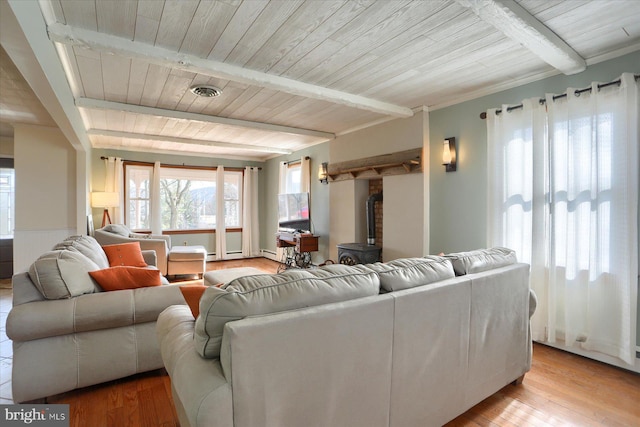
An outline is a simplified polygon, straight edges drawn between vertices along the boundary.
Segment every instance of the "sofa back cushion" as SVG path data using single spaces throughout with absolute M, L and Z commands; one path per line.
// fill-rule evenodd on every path
M 29 276 L 34 284 L 46 299 L 56 299 L 69 298 L 89 293 L 102 291 L 90 276 L 88 272 L 100 269 L 95 263 L 80 253 L 69 250 L 55 250 L 44 254 L 32 264 L 29 270 Z
M 473 251 L 454 253 L 445 255 L 452 263 L 456 276 L 481 272 L 517 263 L 516 252 L 508 248 L 498 247 L 474 250 Z
M 389 292 L 421 286 L 431 283 L 450 278 L 455 277 L 454 271 L 451 263 L 446 257 L 432 256 L 428 256 L 423 258 L 412 258 L 398 259 L 385 263 L 377 263 L 368 265 L 368 267 L 377 272 L 380 279 L 380 284 L 383 289 Z
M 102 229 L 105 231 L 125 237 L 129 237 L 130 233 L 131 235 L 131 231 L 126 225 L 120 224 L 108 224 Z
M 56 250 L 63 250 L 65 249 L 81 253 L 92 261 L 101 269 L 108 268 L 109 266 L 109 262 L 104 251 L 98 242 L 93 237 L 87 236 L 78 235 L 74 236 L 70 236 L 62 242 L 57 244 L 53 249 Z
M 261 315 L 350 300 L 379 294 L 380 283 L 377 274 L 365 266 L 332 265 L 311 270 L 290 270 L 279 274 L 241 277 L 232 281 L 223 288 L 209 287 L 202 296 L 200 303 L 200 314 L 196 320 L 194 339 L 197 352 L 204 358 L 215 358 L 219 356 L 224 326 L 227 322 L 255 315 Z

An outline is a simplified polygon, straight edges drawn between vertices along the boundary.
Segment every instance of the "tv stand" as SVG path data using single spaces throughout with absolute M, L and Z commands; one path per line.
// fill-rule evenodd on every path
M 307 268 L 311 266 L 311 252 L 318 251 L 318 241 L 319 237 L 309 233 L 285 232 L 278 232 L 276 235 L 276 247 L 281 248 L 285 248 L 285 258 L 281 261 L 285 268 Z

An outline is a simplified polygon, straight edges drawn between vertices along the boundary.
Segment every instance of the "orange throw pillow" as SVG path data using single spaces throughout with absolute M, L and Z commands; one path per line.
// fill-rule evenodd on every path
M 92 278 L 106 291 L 110 291 L 132 289 L 144 287 L 159 286 L 162 284 L 159 270 L 127 266 L 117 266 L 89 272 Z
M 195 319 L 199 314 L 199 302 L 202 295 L 207 288 L 207 286 L 203 285 L 182 285 L 180 289 L 187 304 L 191 310 L 191 311 Z
M 111 267 L 118 266 L 123 266 L 146 267 L 147 265 L 144 260 L 139 242 L 133 242 L 129 243 L 126 243 L 102 246 Z

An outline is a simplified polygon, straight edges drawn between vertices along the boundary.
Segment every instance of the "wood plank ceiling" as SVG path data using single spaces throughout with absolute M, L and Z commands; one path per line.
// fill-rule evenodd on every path
M 94 147 L 262 160 L 328 140 L 350 130 L 395 117 L 407 117 L 422 106 L 437 108 L 559 73 L 558 69 L 517 35 L 532 28 L 541 32 L 540 40 L 552 39 L 552 47 L 566 42 L 564 52 L 578 71 L 588 64 L 640 49 L 640 7 L 637 0 L 549 0 L 453 0 L 356 0 L 244 0 L 95 0 L 42 0 L 41 5 L 51 39 L 55 42 L 75 99 Z M 188 90 L 194 84 L 208 84 L 222 89 L 221 97 L 199 98 Z M 504 22 L 505 29 L 492 25 L 492 19 Z

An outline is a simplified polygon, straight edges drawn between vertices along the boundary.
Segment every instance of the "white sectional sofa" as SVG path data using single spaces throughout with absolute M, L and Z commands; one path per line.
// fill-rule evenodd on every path
M 44 255 L 31 266 L 30 271 L 13 275 L 13 307 L 7 319 L 7 336 L 13 340 L 12 392 L 15 403 L 25 402 L 163 367 L 156 335 L 156 321 L 159 313 L 171 305 L 185 304 L 178 285 L 171 285 L 162 277 L 164 285 L 106 292 L 90 277 L 88 272 L 109 267 L 107 257 L 99 244 L 91 236 L 74 236 L 56 246 L 55 250 Z M 147 265 L 155 265 L 156 254 L 152 251 L 143 251 Z
M 157 325 L 163 361 L 170 376 L 175 406 L 182 426 L 288 427 L 305 426 L 357 427 L 392 426 L 441 426 L 508 384 L 521 378 L 531 366 L 531 340 L 528 323 L 536 303 L 529 287 L 529 265 L 517 263 L 512 251 L 497 248 L 439 257 L 418 258 L 358 266 L 331 265 L 323 268 L 237 278 L 221 288 L 209 287 L 200 300 L 200 315 L 195 320 L 187 306 L 170 306 L 159 316 Z

